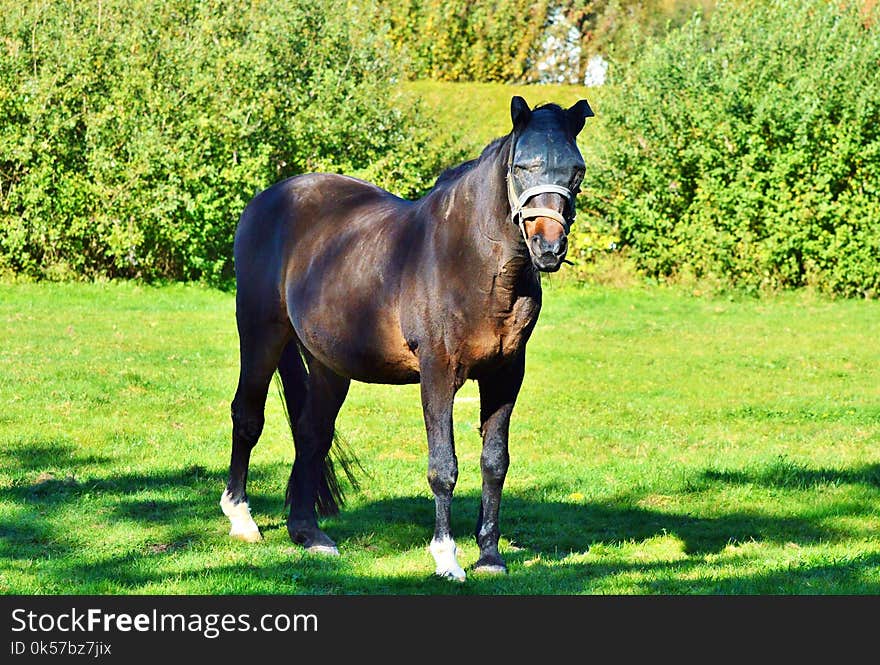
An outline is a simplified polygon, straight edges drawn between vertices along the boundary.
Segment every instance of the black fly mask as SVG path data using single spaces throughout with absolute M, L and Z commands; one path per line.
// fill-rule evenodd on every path
M 575 218 L 575 199 L 585 172 L 585 163 L 574 139 L 584 125 L 585 118 L 594 115 L 587 102 L 582 100 L 566 111 L 552 104 L 530 111 L 522 97 L 513 97 L 511 111 L 514 127 L 513 142 L 508 163 L 507 186 L 511 212 L 511 221 L 519 227 L 527 242 L 525 220 L 546 217 L 559 222 L 567 235 Z M 558 194 L 564 202 L 562 211 L 547 207 L 530 207 L 528 203 L 539 194 Z

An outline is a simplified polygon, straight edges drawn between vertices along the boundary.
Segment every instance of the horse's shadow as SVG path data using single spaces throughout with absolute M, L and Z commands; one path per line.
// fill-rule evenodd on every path
M 555 501 L 537 501 L 517 496 L 506 496 L 502 502 L 501 520 L 502 534 L 513 546 L 512 551 L 525 551 L 519 557 L 539 555 L 552 558 L 588 551 L 592 546 L 644 541 L 657 536 L 672 536 L 681 540 L 683 553 L 690 555 L 718 553 L 730 544 L 757 541 L 806 545 L 858 535 L 843 527 L 832 527 L 814 518 L 783 515 L 770 515 L 745 509 L 714 516 L 703 516 L 645 508 L 625 502 L 595 502 L 579 504 Z M 341 541 L 382 543 L 390 548 L 404 549 L 422 546 L 432 534 L 434 514 L 433 502 L 421 497 L 397 497 L 375 501 L 342 511 L 339 515 L 325 521 L 325 528 Z M 453 531 L 456 539 L 472 537 L 481 499 L 476 495 L 455 496 L 453 504 Z M 869 515 L 875 506 L 847 503 L 847 513 L 855 515 Z
M 634 495 L 601 500 L 575 502 L 546 500 L 545 495 L 560 488 L 542 487 L 527 493 L 507 492 L 502 502 L 501 522 L 505 554 L 512 570 L 535 564 L 532 573 L 481 583 L 476 589 L 496 593 L 545 593 L 548 586 L 534 586 L 523 577 L 541 579 L 559 593 L 583 590 L 584 579 L 630 571 L 655 574 L 657 581 L 646 592 L 679 591 L 680 575 L 689 571 L 696 575 L 705 555 L 720 553 L 731 543 L 760 542 L 802 546 L 871 535 L 857 526 L 877 511 L 875 498 L 880 492 L 880 463 L 840 469 L 782 466 L 734 471 L 705 470 L 692 478 L 694 490 L 749 483 L 786 490 L 805 490 L 821 484 L 858 485 L 868 490 L 868 499 L 823 504 L 822 510 L 774 513 L 748 509 L 694 513 L 653 507 Z M 72 563 L 57 567 L 57 574 L 73 577 L 98 574 L 133 586 L 161 583 L 162 574 L 145 563 L 144 558 L 194 547 L 214 547 L 227 528 L 217 504 L 225 473 L 194 466 L 152 473 L 108 473 L 82 479 L 59 474 L 31 484 L 15 483 L 0 489 L 0 500 L 16 508 L 0 526 L 0 556 L 11 562 L 50 554 Z M 265 565 L 241 569 L 234 564 L 225 567 L 239 578 L 244 593 L 253 588 L 273 592 L 275 580 L 290 579 L 292 570 L 303 569 L 313 588 L 333 592 L 424 593 L 425 577 L 405 573 L 362 578 L 345 558 L 369 552 L 387 556 L 426 547 L 434 526 L 434 503 L 427 493 L 368 500 L 357 494 L 342 512 L 321 522 L 343 551 L 342 560 L 317 562 L 287 545 L 291 553 Z M 79 505 L 94 500 L 102 506 L 108 526 L 129 525 L 134 529 L 161 531 L 165 540 L 153 547 L 83 564 L 76 563 L 78 544 L 58 530 L 59 518 Z M 587 553 L 598 545 L 639 544 L 656 537 L 676 538 L 683 554 L 698 555 L 677 560 L 604 562 L 571 555 Z M 712 581 L 711 592 L 737 591 L 744 578 L 769 591 L 790 582 L 791 575 L 816 575 L 859 582 L 859 567 L 880 565 L 880 556 L 858 564 L 848 561 L 805 569 L 802 573 L 735 575 L 727 582 Z M 281 492 L 255 492 L 250 500 L 270 549 L 287 540 L 272 532 L 285 529 Z M 453 502 L 453 534 L 460 543 L 472 538 L 480 499 L 477 492 L 459 491 Z M 284 465 L 253 465 L 252 476 L 264 488 L 287 471 Z M 195 569 L 180 575 L 200 580 L 204 571 Z M 868 582 L 860 585 L 868 592 L 880 592 L 880 586 Z M 829 513 L 857 519 L 828 520 Z M 450 593 L 446 586 L 437 586 L 437 593 Z M 279 585 L 278 592 L 297 592 Z M 429 574 L 429 558 L 426 553 L 425 568 Z
M 703 516 L 639 506 L 632 497 L 580 503 L 553 501 L 510 493 L 503 497 L 501 519 L 503 535 L 518 547 L 546 555 L 585 551 L 595 543 L 637 542 L 659 535 L 673 534 L 683 541 L 685 554 L 716 553 L 732 542 L 763 541 L 806 544 L 856 535 L 842 526 L 832 527 L 824 520 L 806 516 L 776 515 L 745 509 L 712 516 Z M 38 510 L 42 514 L 71 502 L 84 493 L 115 495 L 113 517 L 148 524 L 172 524 L 190 519 L 214 520 L 220 518 L 214 495 L 225 477 L 221 472 L 194 465 L 174 472 L 150 474 L 120 474 L 79 482 L 67 477 L 46 479 L 34 485 L 17 485 L 0 490 L 0 497 Z M 324 526 L 337 540 L 359 542 L 381 539 L 389 548 L 406 549 L 423 545 L 433 532 L 434 502 L 427 494 L 418 496 L 399 496 L 364 502 L 357 499 L 337 515 L 324 520 Z M 805 489 L 820 483 L 858 484 L 880 491 L 880 463 L 845 469 L 821 469 L 799 468 L 783 475 L 771 469 L 752 472 L 706 470 L 697 481 L 707 487 L 713 484 L 751 484 L 788 489 Z M 456 538 L 472 536 L 480 501 L 479 494 L 457 492 L 453 504 L 453 528 Z M 254 514 L 276 516 L 261 525 L 265 530 L 285 528 L 279 495 L 260 493 L 250 496 Z M 874 505 L 849 502 L 840 508 L 853 516 L 872 514 Z M 140 493 L 170 488 L 176 497 L 172 499 L 138 498 Z M 274 469 L 255 466 L 251 473 L 256 480 L 274 475 Z M 545 487 L 534 494 L 545 494 Z

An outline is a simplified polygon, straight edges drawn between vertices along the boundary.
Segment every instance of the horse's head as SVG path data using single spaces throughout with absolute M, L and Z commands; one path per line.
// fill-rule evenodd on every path
M 552 272 L 558 270 L 566 255 L 568 244 L 567 238 L 575 213 L 575 197 L 585 173 L 585 164 L 575 140 L 584 125 L 586 118 L 594 115 L 588 103 L 583 99 L 566 110 L 552 104 L 530 109 L 522 97 L 514 96 L 511 103 L 513 133 L 507 172 L 507 184 L 512 221 L 519 226 L 535 267 L 541 271 Z

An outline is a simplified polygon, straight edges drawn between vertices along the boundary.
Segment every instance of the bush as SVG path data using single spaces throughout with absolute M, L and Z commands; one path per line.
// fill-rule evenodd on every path
M 457 156 L 445 143 L 427 150 L 418 109 L 396 109 L 393 98 L 394 71 L 383 50 L 382 37 L 363 27 L 342 0 L 298 0 L 282 2 L 155 0 L 44 3 L 36 1 L 7 4 L 0 21 L 0 268 L 37 277 L 93 276 L 192 279 L 220 283 L 231 275 L 231 242 L 240 211 L 257 191 L 288 175 L 309 171 L 339 171 L 370 178 L 404 196 L 425 190 L 444 162 Z
M 376 24 L 385 26 L 391 44 L 402 59 L 409 77 L 451 81 L 515 81 L 523 78 L 543 34 L 549 10 L 549 0 L 412 0 L 367 2 L 362 3 Z
M 680 24 L 688 11 L 710 4 L 710 0 L 356 0 L 360 12 L 387 31 L 388 40 L 401 59 L 409 78 L 448 81 L 583 83 L 589 58 L 598 53 L 608 56 L 612 51 L 618 59 L 628 56 L 628 25 L 637 24 L 649 32 L 660 32 L 669 22 Z
M 657 278 L 687 273 L 754 290 L 814 285 L 832 294 L 872 296 L 880 291 L 880 30 L 871 6 L 821 0 L 776 0 L 764 3 L 721 3 L 708 21 L 697 18 L 647 48 L 644 55 L 604 97 L 598 117 L 605 127 L 604 144 L 587 171 L 593 178 L 585 194 L 596 223 L 617 232 L 642 270 Z

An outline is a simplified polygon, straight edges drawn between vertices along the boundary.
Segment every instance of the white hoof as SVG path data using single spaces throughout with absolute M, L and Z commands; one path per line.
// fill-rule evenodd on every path
M 453 539 L 449 538 L 439 540 L 433 539 L 430 544 L 430 550 L 435 560 L 436 566 L 435 574 L 441 577 L 459 582 L 464 582 L 466 578 L 465 572 L 458 563 L 456 556 L 457 549 Z
M 472 571 L 479 574 L 494 575 L 503 575 L 508 573 L 506 566 L 491 564 L 476 566 Z
M 435 572 L 435 574 L 445 579 L 461 583 L 466 582 L 466 575 L 463 569 L 459 567 L 455 570 L 448 570 L 442 571 L 438 568 Z
M 228 492 L 224 491 L 220 503 L 221 508 L 224 514 L 229 518 L 231 525 L 229 535 L 234 538 L 247 542 L 259 542 L 262 538 L 259 529 L 251 515 L 249 506 L 246 501 L 236 504 L 234 504 Z

